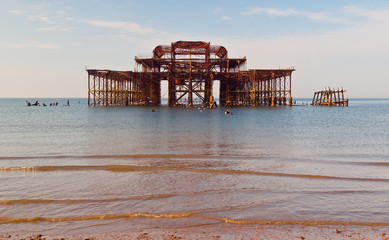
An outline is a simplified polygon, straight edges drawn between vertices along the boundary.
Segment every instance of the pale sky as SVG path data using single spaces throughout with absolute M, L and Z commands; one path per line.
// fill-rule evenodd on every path
M 146 0 L 142 1 L 122 0 L 60 0 L 56 1 L 14 0 L 0 0 L 0 98 L 19 97 L 87 97 L 87 73 L 84 67 L 101 69 L 124 70 L 134 70 L 134 56 L 151 56 L 154 48 L 158 45 L 167 45 L 178 40 L 203 41 L 226 47 L 231 58 L 247 56 L 248 69 L 274 69 L 295 67 L 296 71 L 292 74 L 292 96 L 312 98 L 314 92 L 329 87 L 342 87 L 347 90 L 347 97 L 353 98 L 364 97 L 389 98 L 389 1 L 377 0 L 266 0 L 247 1 L 215 0 L 180 1 Z

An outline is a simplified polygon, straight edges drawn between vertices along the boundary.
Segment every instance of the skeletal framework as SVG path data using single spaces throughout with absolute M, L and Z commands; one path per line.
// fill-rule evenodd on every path
M 347 90 L 339 89 L 335 90 L 335 89 L 328 88 L 328 90 L 326 89 L 323 91 L 319 91 L 314 93 L 314 95 L 311 106 L 312 105 L 319 106 L 348 106 L 348 99 L 344 99 L 344 94 Z
M 161 101 L 161 81 L 168 80 L 168 106 L 186 105 L 190 106 L 199 102 L 210 107 L 215 104 L 213 93 L 213 81 L 220 81 L 220 92 L 219 100 L 221 105 L 266 106 L 292 105 L 291 84 L 291 74 L 295 69 L 247 69 L 247 63 L 246 58 L 228 58 L 227 48 L 200 41 L 180 41 L 165 45 L 159 45 L 153 51 L 153 57 L 147 58 L 135 57 L 135 71 L 121 71 L 88 69 L 88 105 L 159 105 Z

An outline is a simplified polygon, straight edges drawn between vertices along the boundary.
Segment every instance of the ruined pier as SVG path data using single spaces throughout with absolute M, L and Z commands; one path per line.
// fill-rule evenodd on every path
M 195 100 L 206 106 L 214 105 L 213 81 L 220 81 L 219 100 L 220 105 L 241 106 L 271 106 L 292 105 L 291 82 L 291 76 L 295 68 L 283 69 L 247 69 L 247 62 L 246 57 L 238 58 L 228 58 L 228 50 L 224 47 L 200 41 L 180 41 L 165 45 L 158 45 L 153 51 L 152 57 L 135 57 L 135 71 L 123 71 L 88 69 L 88 105 L 103 105 L 107 106 L 114 105 L 161 105 L 161 81 L 167 80 L 168 84 L 168 106 L 186 105 L 190 106 L 195 104 Z
M 310 105 L 319 106 L 348 106 L 348 99 L 345 99 L 344 94 L 347 90 L 339 89 L 335 90 L 335 89 L 328 88 L 323 91 L 319 91 L 314 93 L 314 96 L 312 100 L 312 104 Z

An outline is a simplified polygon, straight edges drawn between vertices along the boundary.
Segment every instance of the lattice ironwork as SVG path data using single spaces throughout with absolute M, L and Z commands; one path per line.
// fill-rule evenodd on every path
M 213 81 L 220 80 L 220 105 L 267 106 L 292 105 L 291 88 L 291 75 L 294 69 L 246 69 L 246 58 L 228 58 L 227 48 L 200 41 L 179 41 L 166 45 L 159 45 L 153 51 L 153 56 L 148 58 L 135 57 L 135 71 L 88 70 L 88 105 L 157 105 L 161 103 L 161 96 L 160 92 L 162 80 L 168 80 L 168 106 L 203 104 L 209 106 L 214 106 L 213 87 Z
M 323 91 L 319 91 L 314 93 L 314 96 L 312 101 L 312 105 L 321 106 L 348 106 L 348 99 L 344 99 L 344 94 L 347 90 L 339 89 L 335 90 L 335 89 L 328 88 Z

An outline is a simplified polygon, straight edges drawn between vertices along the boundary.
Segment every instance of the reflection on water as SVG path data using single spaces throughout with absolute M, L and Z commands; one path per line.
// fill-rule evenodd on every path
M 387 125 L 389 118 L 389 100 L 351 100 L 348 108 L 296 107 L 260 108 L 232 108 L 233 115 L 225 115 L 223 109 L 177 109 L 165 107 L 152 108 L 146 107 L 87 107 L 84 99 L 74 100 L 70 107 L 38 108 L 25 107 L 23 99 L 2 99 L 0 103 L 0 131 L 2 135 L 0 147 L 0 232 L 25 230 L 33 228 L 54 232 L 86 231 L 94 226 L 116 226 L 153 226 L 184 226 L 222 222 L 234 224 L 342 224 L 389 225 L 389 209 L 386 203 L 389 192 L 389 129 Z

